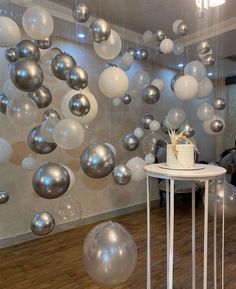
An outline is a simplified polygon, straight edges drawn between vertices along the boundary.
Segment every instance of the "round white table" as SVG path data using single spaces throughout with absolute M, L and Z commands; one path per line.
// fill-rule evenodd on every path
M 192 170 L 176 170 L 168 168 L 163 162 L 159 164 L 154 164 L 145 166 L 144 169 L 147 175 L 147 289 L 151 289 L 151 240 L 150 207 L 150 178 L 165 179 L 166 181 L 166 210 L 167 232 L 167 289 L 173 289 L 173 268 L 174 246 L 174 190 L 175 180 L 192 181 L 192 289 L 196 289 L 196 279 L 195 274 L 196 270 L 195 251 L 195 182 L 200 180 L 205 182 L 204 213 L 204 254 L 203 289 L 207 289 L 207 276 L 208 232 L 208 205 L 209 183 L 210 180 L 215 180 L 224 176 L 226 172 L 224 168 L 216 166 L 210 165 L 195 164 L 194 169 Z M 214 289 L 217 289 L 217 209 L 216 194 L 215 192 L 214 213 Z M 224 211 L 223 209 L 222 218 L 222 289 L 224 288 Z

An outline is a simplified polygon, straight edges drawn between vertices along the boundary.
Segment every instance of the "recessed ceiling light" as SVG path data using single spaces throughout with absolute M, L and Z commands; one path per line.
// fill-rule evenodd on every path
M 80 38 L 85 38 L 85 34 L 81 33 L 80 33 L 76 35 Z
M 177 67 L 181 68 L 185 65 L 182 63 L 181 63 L 177 65 L 179 66 Z
M 213 8 L 221 5 L 225 3 L 226 0 L 196 0 L 196 4 L 198 8 L 203 9 L 207 9 L 211 7 L 213 7 Z
M 209 76 L 213 76 L 213 72 L 209 72 L 208 75 Z

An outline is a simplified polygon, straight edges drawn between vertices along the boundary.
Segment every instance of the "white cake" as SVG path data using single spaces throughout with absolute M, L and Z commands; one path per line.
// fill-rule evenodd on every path
M 167 154 L 166 158 L 167 162 L 167 166 L 178 169 L 181 168 L 190 168 L 194 166 L 194 145 L 192 144 L 176 144 L 177 158 L 173 150 L 173 148 L 171 144 L 168 144 L 167 147 Z

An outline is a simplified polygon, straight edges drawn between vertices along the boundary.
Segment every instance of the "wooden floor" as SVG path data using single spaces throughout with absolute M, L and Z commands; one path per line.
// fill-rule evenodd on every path
M 9 248 L 0 250 L 0 289 L 74 289 L 78 288 L 95 289 L 105 288 L 95 284 L 88 276 L 84 269 L 81 257 L 83 241 L 86 235 L 93 225 L 89 225 L 33 241 Z M 185 207 L 178 207 L 176 210 L 175 233 L 175 263 L 174 289 L 191 289 L 191 213 L 189 209 Z M 142 211 L 137 213 L 113 219 L 126 227 L 133 235 L 137 243 L 138 249 L 138 262 L 134 273 L 128 282 L 115 287 L 117 289 L 125 289 L 129 288 L 142 289 L 146 289 L 146 211 Z M 153 281 L 152 279 L 153 288 L 160 289 L 166 289 L 166 260 L 165 253 L 166 249 L 165 242 L 165 208 L 159 209 L 152 209 L 152 232 L 153 260 L 152 265 Z M 225 289 L 236 289 L 236 223 L 226 223 L 225 281 Z M 203 235 L 202 230 L 203 224 L 202 209 L 197 209 L 197 270 L 196 274 L 197 280 L 197 284 L 196 288 L 202 289 L 202 270 Z M 212 220 L 210 220 L 209 257 L 209 289 L 213 289 L 212 262 Z M 219 261 L 218 268 L 220 272 L 221 265 Z M 218 238 L 220 244 L 220 234 Z

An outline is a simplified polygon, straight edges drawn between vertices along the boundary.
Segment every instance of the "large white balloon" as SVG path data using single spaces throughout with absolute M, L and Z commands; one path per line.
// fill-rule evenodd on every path
M 193 76 L 189 75 L 183 75 L 185 76 L 180 76 L 176 81 L 174 85 L 174 91 L 176 95 L 179 99 L 186 100 L 191 99 L 195 97 L 197 93 L 199 88 L 199 84 L 198 82 Z
M 2 164 L 6 162 L 11 158 L 12 154 L 12 147 L 10 143 L 5 139 L 4 138 L 0 138 L 0 164 Z
M 197 110 L 197 115 L 199 119 L 205 121 L 212 118 L 214 116 L 215 112 L 214 107 L 210 104 L 208 103 L 204 103 L 200 105 Z
M 92 93 L 86 88 L 85 90 L 79 91 L 86 96 L 90 104 L 90 109 L 88 113 L 86 115 L 82 116 L 77 116 L 71 113 L 69 106 L 70 99 L 76 94 L 78 94 L 78 91 L 74 90 L 69 90 L 64 96 L 61 102 L 61 111 L 63 115 L 67 118 L 74 119 L 78 121 L 83 124 L 87 124 L 93 121 L 97 115 L 98 111 L 98 104 L 96 99 Z
M 127 74 L 121 69 L 113 66 L 114 67 L 109 67 L 107 68 L 100 74 L 98 83 L 100 91 L 106 96 L 110 98 L 114 98 L 123 96 L 127 91 L 129 86 L 129 82 Z
M 206 75 L 207 74 L 205 66 L 202 63 L 202 62 L 195 60 L 196 61 L 192 61 L 187 64 L 184 69 L 184 73 L 187 75 L 190 75 L 194 77 L 199 81 L 203 79 Z
M 53 19 L 50 13 L 45 9 L 39 6 L 34 6 L 29 8 L 23 13 L 22 20 L 23 27 L 25 31 L 28 35 L 34 39 L 39 40 L 43 40 L 48 37 L 51 36 L 54 28 L 54 24 Z
M 165 84 L 163 80 L 158 78 L 154 79 L 151 83 L 151 85 L 155 86 L 156 87 L 157 87 L 160 92 L 164 90 Z
M 177 126 L 178 127 L 184 122 L 186 114 L 185 116 L 185 114 L 184 110 L 180 107 L 175 107 L 171 109 L 170 109 L 167 115 L 167 120 L 172 124 Z
M 166 38 L 162 40 L 160 44 L 160 51 L 165 54 L 167 54 L 172 52 L 174 48 L 174 44 L 172 40 L 167 38 Z
M 111 33 L 108 39 L 108 40 L 100 42 L 101 43 L 94 42 L 94 49 L 97 55 L 102 58 L 105 59 L 110 60 L 116 58 L 119 54 L 121 50 L 122 46 L 122 42 L 120 37 L 118 33 L 116 31 L 112 30 L 111 29 Z
M 213 85 L 211 80 L 207 77 L 203 78 L 199 83 L 199 88 L 198 92 L 195 97 L 195 98 L 202 99 L 207 97 L 212 93 L 213 89 Z
M 144 160 L 142 158 L 138 157 L 134 157 L 127 162 L 126 166 L 130 169 L 132 176 L 131 180 L 134 181 L 141 181 L 145 179 L 146 175 L 145 170 L 144 172 L 144 167 L 146 164 Z
M 0 47 L 11 47 L 16 45 L 20 40 L 20 30 L 18 26 L 11 18 L 3 16 L 0 16 Z

